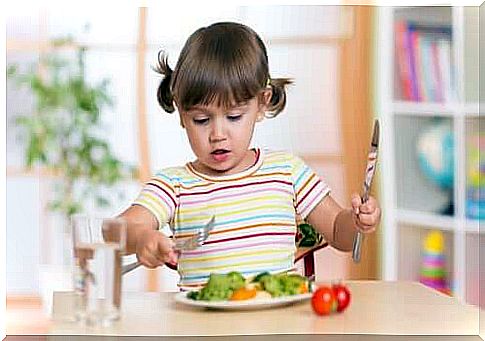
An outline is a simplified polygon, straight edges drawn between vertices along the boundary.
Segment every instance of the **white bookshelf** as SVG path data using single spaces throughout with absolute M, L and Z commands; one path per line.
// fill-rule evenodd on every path
M 466 178 L 467 136 L 479 131 L 479 121 L 483 129 L 483 117 L 479 116 L 478 87 L 479 48 L 478 43 L 478 7 L 380 7 L 378 16 L 376 70 L 377 112 L 381 125 L 381 139 L 379 169 L 381 178 L 380 196 L 383 208 L 382 233 L 382 277 L 386 280 L 419 280 L 419 272 L 423 239 L 429 230 L 440 229 L 445 237 L 445 252 L 449 284 L 455 297 L 464 302 L 478 305 L 478 286 L 480 273 L 478 266 L 479 249 L 484 247 L 478 220 L 469 219 L 466 215 Z M 399 88 L 399 75 L 396 66 L 394 24 L 397 19 L 411 20 L 424 24 L 443 24 L 452 26 L 452 57 L 454 61 L 454 73 L 455 100 L 445 103 L 404 101 Z M 450 215 L 441 214 L 438 208 L 445 204 L 448 194 L 425 178 L 419 168 L 415 151 L 416 137 L 424 127 L 432 125 L 434 116 L 450 121 L 454 135 L 454 185 L 451 193 L 455 211 Z

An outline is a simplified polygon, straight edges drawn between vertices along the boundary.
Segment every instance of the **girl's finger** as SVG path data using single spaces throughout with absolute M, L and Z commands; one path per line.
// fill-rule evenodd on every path
M 156 266 L 144 259 L 143 259 L 141 260 L 140 261 L 140 262 L 143 266 L 147 268 L 152 269 L 156 268 Z
M 172 252 L 175 244 L 172 239 L 168 238 L 164 236 L 160 236 L 160 237 L 157 241 L 157 246 L 155 255 L 161 265 L 168 261 L 169 257 L 169 253 Z
M 380 220 L 381 211 L 379 207 L 374 207 L 371 212 L 366 213 L 367 215 L 372 216 L 372 219 L 374 219 L 374 225 L 378 224 Z
M 360 215 L 356 222 L 356 225 L 359 231 L 367 232 L 370 228 L 374 228 L 376 225 L 371 223 L 366 219 L 368 218 L 360 219 Z
M 155 256 L 160 262 L 164 263 L 166 260 L 168 252 L 171 251 L 172 247 L 167 244 L 165 244 L 162 242 L 160 242 L 157 247 L 155 254 Z
M 160 261 L 152 254 L 146 253 L 138 258 L 139 261 L 145 266 L 149 268 L 155 268 L 160 265 Z
M 361 231 L 364 233 L 373 233 L 376 229 L 376 227 L 374 226 L 368 226 L 370 227 L 362 228 L 361 227 Z
M 178 260 L 178 253 L 174 251 L 170 251 L 167 256 L 167 258 L 165 262 L 167 262 L 174 265 L 177 264 Z
M 168 257 L 167 258 L 166 253 L 161 253 L 160 251 L 156 251 L 158 252 L 155 255 L 155 257 L 158 263 L 161 264 L 165 263 L 165 261 L 166 261 Z
M 162 264 L 168 262 L 172 264 L 176 264 L 177 262 L 178 257 L 176 253 L 173 249 L 170 248 L 167 252 L 167 250 L 163 251 L 159 249 L 158 253 L 156 255 L 157 260 Z
M 361 197 L 357 194 L 353 194 L 352 197 L 351 201 L 352 209 L 355 214 L 359 214 L 360 213 L 360 209 L 362 205 Z
M 360 212 L 364 213 L 369 214 L 373 213 L 376 209 L 375 203 L 373 203 L 369 201 L 368 201 L 360 207 Z
M 376 225 L 377 221 L 377 216 L 373 214 L 368 214 L 361 213 L 358 217 L 359 223 L 362 225 L 368 226 L 372 226 Z
M 351 202 L 352 206 L 360 206 L 362 203 L 362 199 L 359 194 L 355 193 L 353 193 L 351 197 Z
M 353 214 L 353 221 L 355 226 L 356 226 L 359 231 L 361 227 L 361 221 L 360 223 L 359 215 L 355 214 Z
M 362 205 L 360 209 L 361 212 L 370 213 L 377 209 L 377 202 L 374 197 L 372 197 L 370 196 L 367 201 L 363 204 Z

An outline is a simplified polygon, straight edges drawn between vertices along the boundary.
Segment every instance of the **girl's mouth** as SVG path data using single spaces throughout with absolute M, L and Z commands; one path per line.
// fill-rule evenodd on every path
M 218 162 L 222 162 L 226 160 L 229 156 L 230 151 L 225 149 L 217 149 L 211 152 L 211 154 L 212 158 L 216 161 Z

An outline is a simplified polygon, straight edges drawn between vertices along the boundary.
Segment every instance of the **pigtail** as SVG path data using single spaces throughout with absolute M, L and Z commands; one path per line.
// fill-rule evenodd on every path
M 268 107 L 268 112 L 264 115 L 268 118 L 276 117 L 285 107 L 286 103 L 286 86 L 293 83 L 292 79 L 284 78 L 277 78 L 275 79 L 269 79 L 269 83 L 268 86 L 270 86 L 272 90 L 272 95 Z
M 173 95 L 171 89 L 171 82 L 173 71 L 168 64 L 168 58 L 166 54 L 161 50 L 158 54 L 158 64 L 154 70 L 158 73 L 164 76 L 158 88 L 157 93 L 157 99 L 162 108 L 167 112 L 171 113 L 175 111 Z

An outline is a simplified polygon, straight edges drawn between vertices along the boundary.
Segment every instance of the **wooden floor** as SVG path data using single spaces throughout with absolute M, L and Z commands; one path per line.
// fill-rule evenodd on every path
M 46 334 L 49 329 L 51 323 L 48 315 L 44 311 L 40 297 L 34 296 L 21 296 L 17 297 L 8 296 L 6 300 L 6 335 L 39 335 Z M 11 338 L 7 338 L 8 341 Z

